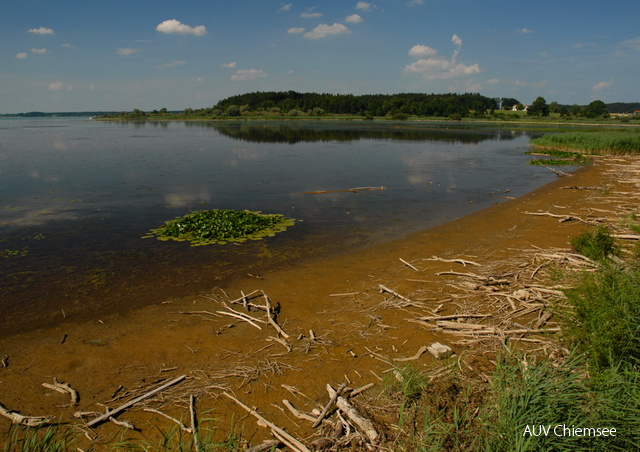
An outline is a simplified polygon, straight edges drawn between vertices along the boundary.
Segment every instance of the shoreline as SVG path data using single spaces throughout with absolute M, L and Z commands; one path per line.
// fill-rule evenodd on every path
M 463 355 L 465 347 L 454 344 L 451 337 L 405 321 L 414 311 L 450 314 L 464 307 L 468 299 L 451 297 L 450 281 L 436 273 L 462 268 L 451 263 L 429 261 L 431 257 L 468 259 L 487 266 L 524 259 L 521 249 L 558 247 L 568 248 L 568 239 L 588 227 L 576 221 L 559 223 L 556 218 L 530 215 L 526 212 L 573 212 L 609 206 L 596 190 L 565 189 L 569 186 L 603 186 L 625 185 L 611 176 L 603 159 L 597 159 L 593 167 L 579 169 L 570 177 L 561 178 L 519 198 L 494 205 L 449 223 L 344 256 L 318 259 L 296 268 L 265 273 L 261 279 L 249 278 L 232 282 L 225 292 L 215 290 L 210 297 L 190 297 L 172 300 L 159 300 L 159 304 L 128 313 L 97 317 L 92 321 L 74 323 L 71 319 L 49 329 L 24 333 L 5 338 L 0 354 L 8 356 L 8 366 L 0 369 L 3 406 L 30 415 L 50 414 L 66 422 L 76 409 L 96 410 L 97 404 L 113 399 L 120 386 L 129 390 L 159 380 L 186 373 L 191 381 L 172 396 L 181 401 L 189 391 L 202 399 L 203 409 L 211 409 L 224 430 L 237 407 L 219 397 L 220 390 L 202 388 L 194 383 L 205 379 L 235 392 L 262 409 L 269 419 L 279 418 L 277 424 L 289 422 L 272 405 L 288 395 L 281 385 L 293 386 L 323 404 L 325 382 L 335 386 L 346 377 L 354 387 L 369 383 L 380 384 L 379 378 L 390 366 L 378 356 L 412 356 L 423 344 L 438 341 L 451 345 L 455 352 Z M 262 330 L 218 313 L 223 307 L 218 300 L 236 298 L 256 290 L 264 291 L 275 305 L 279 305 L 278 324 L 289 334 L 290 352 L 272 338 L 278 335 L 266 325 Z M 79 406 L 59 409 L 62 398 L 44 396 L 41 385 L 54 377 L 71 385 L 82 394 Z M 424 308 L 388 309 L 378 289 L 381 284 L 424 304 Z M 136 419 L 144 436 L 158 420 L 136 409 L 127 417 Z M 118 430 L 116 426 L 104 425 L 98 431 L 103 438 Z M 428 369 L 438 364 L 425 356 L 415 364 Z M 179 402 L 165 408 L 184 414 Z M 479 359 L 479 369 L 488 369 L 486 362 Z M 9 426 L 9 421 L 0 417 L 0 425 Z M 255 434 L 268 435 L 261 428 Z

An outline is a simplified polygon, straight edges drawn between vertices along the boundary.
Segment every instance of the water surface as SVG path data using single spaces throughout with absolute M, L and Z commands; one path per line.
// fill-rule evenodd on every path
M 452 123 L 391 123 L 126 122 L 101 122 L 75 118 L 0 120 L 0 270 L 3 276 L 0 285 L 0 334 L 54 322 L 62 316 L 92 316 L 96 313 L 127 309 L 224 285 L 231 278 L 294 265 L 302 260 L 346 252 L 404 236 L 410 232 L 434 226 L 511 197 L 520 196 L 556 178 L 553 172 L 526 164 L 531 158 L 524 154 L 530 136 L 527 132 L 484 128 L 452 128 Z M 201 209 L 242 209 L 282 214 L 299 220 L 295 226 L 273 238 L 237 245 L 190 247 L 188 243 L 166 242 L 140 238 L 164 221 Z M 356 187 L 386 187 L 382 190 L 352 192 L 344 191 Z

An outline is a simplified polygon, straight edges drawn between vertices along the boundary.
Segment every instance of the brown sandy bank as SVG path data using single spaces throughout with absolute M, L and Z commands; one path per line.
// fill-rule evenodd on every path
M 76 323 L 62 317 L 58 327 L 6 337 L 0 345 L 0 358 L 6 356 L 0 368 L 0 405 L 25 415 L 54 416 L 54 422 L 81 424 L 73 415 L 76 411 L 104 411 L 105 404 L 112 409 L 153 388 L 156 383 L 186 374 L 185 381 L 117 416 L 132 423 L 139 429 L 125 434 L 130 438 L 157 439 L 156 424 L 167 430 L 171 423 L 157 414 L 141 410 L 147 406 L 186 420 L 189 416 L 188 400 L 194 394 L 200 416 L 215 419 L 214 427 L 226 432 L 234 419 L 244 426 L 244 434 L 254 445 L 270 434 L 223 394 L 227 392 L 257 409 L 263 416 L 308 443 L 315 433 L 308 422 L 294 418 L 281 402 L 289 398 L 299 409 L 307 411 L 327 403 L 326 383 L 336 387 L 344 382 L 355 388 L 374 382 L 373 391 L 380 391 L 382 378 L 405 358 L 413 356 L 423 346 L 437 341 L 452 347 L 458 357 L 466 355 L 477 372 L 490 372 L 491 361 L 459 338 L 407 320 L 425 315 L 499 311 L 510 304 L 493 305 L 462 290 L 457 277 L 436 273 L 451 271 L 513 277 L 534 249 L 569 248 L 569 239 L 589 226 L 583 220 L 618 225 L 624 213 L 636 210 L 634 171 L 640 163 L 636 158 L 607 158 L 525 196 L 485 209 L 475 214 L 398 240 L 345 256 L 318 260 L 294 269 L 272 272 L 238 281 L 230 287 L 204 296 L 170 300 L 124 315 L 97 317 L 92 322 Z M 278 309 L 277 321 L 286 336 L 267 323 L 251 324 L 230 315 L 231 309 L 264 320 L 265 314 L 229 302 L 257 290 L 263 291 Z M 72 386 L 81 395 L 77 405 L 68 405 L 69 397 L 41 386 L 55 378 Z M 108 422 L 95 428 L 96 444 L 114 439 L 120 428 Z M 413 363 L 428 369 L 439 365 L 427 352 Z M 471 267 L 431 258 L 464 259 L 481 265 Z M 380 284 L 404 295 L 410 302 L 379 291 Z M 0 416 L 0 431 L 7 432 L 11 421 Z M 534 280 L 544 283 L 544 272 L 535 273 Z M 264 304 L 263 296 L 249 300 L 256 304 Z M 568 216 L 564 218 L 530 213 L 549 213 Z M 383 415 L 393 417 L 393 408 Z M 611 194 L 624 194 L 612 200 Z

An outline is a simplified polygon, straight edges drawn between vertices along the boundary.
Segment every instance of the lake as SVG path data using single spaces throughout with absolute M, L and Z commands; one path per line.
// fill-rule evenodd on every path
M 352 251 L 405 236 L 533 190 L 557 178 L 551 170 L 526 164 L 532 157 L 525 154 L 532 132 L 451 123 L 355 122 L 105 122 L 82 118 L 0 119 L 0 274 L 0 335 L 46 325 L 62 315 L 81 319 L 98 313 L 124 310 L 221 287 L 230 279 L 295 265 L 303 261 Z M 152 228 L 197 209 L 235 209 L 277 213 L 298 220 L 295 226 L 273 237 L 247 243 L 191 247 L 185 242 L 165 242 L 143 237 Z M 348 191 L 359 186 L 385 189 Z

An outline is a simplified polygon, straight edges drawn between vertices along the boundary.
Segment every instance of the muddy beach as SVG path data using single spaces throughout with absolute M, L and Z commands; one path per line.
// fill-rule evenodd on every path
M 570 250 L 569 238 L 595 224 L 619 225 L 625 212 L 633 211 L 638 203 L 633 171 L 639 163 L 637 159 L 601 158 L 593 164 L 522 197 L 498 204 L 476 213 L 402 239 L 338 257 L 318 259 L 295 268 L 247 276 L 209 293 L 178 299 L 159 299 L 157 304 L 123 314 L 101 315 L 80 323 L 61 314 L 55 327 L 3 337 L 0 346 L 0 403 L 9 410 L 32 416 L 52 416 L 52 423 L 83 425 L 74 415 L 78 410 L 105 413 L 177 377 L 187 376 L 178 383 L 113 416 L 136 426 L 122 435 L 123 427 L 108 421 L 92 427 L 94 447 L 124 437 L 153 441 L 158 439 L 158 426 L 168 431 L 174 423 L 148 408 L 163 412 L 188 423 L 192 395 L 199 418 L 208 418 L 222 437 L 235 422 L 252 446 L 272 437 L 269 430 L 256 425 L 256 419 L 224 393 L 228 393 L 307 445 L 319 435 L 310 422 L 296 418 L 282 403 L 285 398 L 305 413 L 328 404 L 327 383 L 336 389 L 343 383 L 354 389 L 373 383 L 367 394 L 380 393 L 386 375 L 406 361 L 427 370 L 436 369 L 442 364 L 429 353 L 418 353 L 423 346 L 439 342 L 452 348 L 458 364 L 471 367 L 478 373 L 491 372 L 496 347 L 487 346 L 499 342 L 498 333 L 487 335 L 457 335 L 416 320 L 430 316 L 449 316 L 459 314 L 488 314 L 473 322 L 507 330 L 522 326 L 534 331 L 530 338 L 558 336 L 553 317 L 535 329 L 544 307 L 518 319 L 516 326 L 504 324 L 500 317 L 520 309 L 517 300 L 486 295 L 489 285 L 513 293 L 526 273 L 529 286 L 549 283 L 543 267 L 530 264 L 539 250 Z M 380 436 L 389 436 L 385 422 L 394 419 L 394 407 L 384 410 L 365 404 L 361 409 L 380 429 Z M 64 382 L 80 394 L 78 402 L 70 403 L 69 396 L 44 387 L 42 383 Z M 7 432 L 12 421 L 0 416 L 0 431 Z M 262 308 L 269 300 L 271 323 Z

